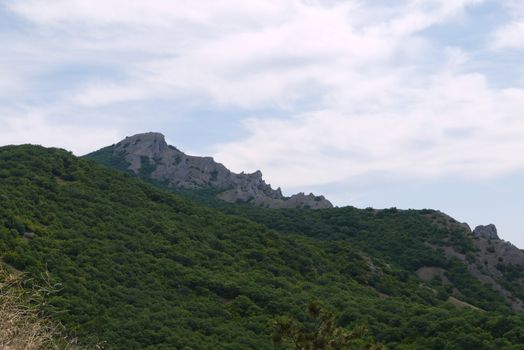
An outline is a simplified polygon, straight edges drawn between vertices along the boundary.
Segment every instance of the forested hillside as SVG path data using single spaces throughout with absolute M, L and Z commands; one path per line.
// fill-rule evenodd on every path
M 50 306 L 44 310 L 87 344 L 104 343 L 111 349 L 273 349 L 271 321 L 284 314 L 308 323 L 303 311 L 311 300 L 319 300 L 337 313 L 337 325 L 351 329 L 361 326 L 367 326 L 369 343 L 375 340 L 393 349 L 524 349 L 524 314 L 514 311 L 506 298 L 470 274 L 465 261 L 448 256 L 448 248 L 470 260 L 476 257 L 475 243 L 464 229 L 433 211 L 361 210 L 349 207 L 320 210 L 272 210 L 207 202 L 210 206 L 84 159 L 78 159 L 66 151 L 25 145 L 0 148 L 0 255 L 4 262 L 37 278 L 42 271 L 48 271 L 54 283 L 61 284 L 60 292 L 49 297 Z M 424 267 L 441 268 L 447 272 L 432 279 L 422 279 L 414 272 Z
M 524 251 L 499 238 L 495 225 L 479 226 L 472 231 L 470 227 L 436 210 L 398 210 L 394 208 L 379 210 L 368 208 L 364 211 L 349 207 L 313 212 L 307 209 L 319 209 L 314 206 L 291 206 L 285 210 L 272 210 L 254 197 L 231 204 L 223 200 L 224 193 L 230 193 L 234 188 L 218 188 L 210 181 L 203 180 L 200 176 L 211 170 L 196 167 L 197 172 L 190 174 L 188 178 L 199 183 L 198 187 L 186 188 L 157 175 L 171 162 L 158 149 L 177 149 L 173 146 L 168 146 L 160 133 L 146 133 L 127 138 L 119 143 L 88 154 L 85 158 L 138 177 L 160 188 L 169 189 L 190 199 L 223 212 L 244 217 L 283 233 L 293 233 L 321 239 L 349 241 L 355 246 L 371 255 L 394 261 L 409 272 L 415 273 L 426 282 L 437 280 L 451 300 L 461 298 L 456 303 L 466 300 L 490 310 L 500 307 L 501 301 L 514 310 L 524 312 Z M 168 179 L 179 179 L 188 174 L 182 169 L 169 173 Z M 152 142 L 150 135 L 156 135 Z M 117 150 L 117 144 L 124 148 Z M 259 183 L 263 188 L 266 183 Z

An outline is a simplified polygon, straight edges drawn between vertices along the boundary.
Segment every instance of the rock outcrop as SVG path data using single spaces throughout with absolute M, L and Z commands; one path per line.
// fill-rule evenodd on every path
M 495 240 L 499 240 L 499 239 L 496 226 L 492 224 L 490 224 L 485 226 L 481 225 L 477 226 L 473 231 L 472 233 L 474 237 Z
M 188 189 L 213 189 L 219 191 L 217 197 L 227 202 L 242 202 L 270 208 L 307 208 L 316 209 L 331 208 L 332 204 L 324 197 L 301 193 L 288 197 L 284 197 L 280 189 L 274 189 L 264 181 L 260 170 L 250 174 L 242 173 L 238 174 L 230 171 L 223 165 L 214 161 L 213 157 L 200 157 L 188 155 L 174 147 L 167 144 L 162 134 L 150 132 L 127 137 L 113 147 L 113 156 L 124 157 L 129 165 L 128 169 L 137 174 L 165 183 L 170 187 Z
M 494 225 L 488 225 L 486 230 L 480 229 L 475 235 L 475 229 L 473 232 L 475 238 L 473 243 L 477 251 L 475 254 L 475 261 L 468 263 L 468 269 L 470 273 L 478 278 L 482 283 L 491 285 L 493 289 L 501 293 L 512 306 L 514 310 L 524 311 L 524 300 L 520 298 L 516 294 L 509 291 L 504 281 L 508 281 L 508 277 L 503 274 L 509 268 L 524 269 L 524 251 L 518 248 L 509 242 L 499 239 Z M 524 281 L 520 280 L 521 288 Z

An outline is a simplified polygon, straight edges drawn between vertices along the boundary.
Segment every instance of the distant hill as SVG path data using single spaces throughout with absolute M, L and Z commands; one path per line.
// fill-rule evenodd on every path
M 373 256 L 394 262 L 427 282 L 438 283 L 446 289 L 450 297 L 455 297 L 465 300 L 486 310 L 493 310 L 499 307 L 488 298 L 481 302 L 479 293 L 486 297 L 495 291 L 515 311 L 524 313 L 524 251 L 498 237 L 495 225 L 479 226 L 472 231 L 467 224 L 460 223 L 443 213 L 435 210 L 399 210 L 395 208 L 379 210 L 369 208 L 362 210 L 348 207 L 318 212 L 292 212 L 223 206 L 222 210 L 227 213 L 243 216 L 280 232 L 298 233 L 312 237 L 331 240 L 340 239 L 351 242 L 353 247 L 360 249 Z M 414 221 L 414 213 L 425 217 L 430 222 Z
M 0 148 L 0 256 L 2 261 L 36 278 L 47 269 L 53 281 L 62 285 L 59 294 L 49 297 L 45 312 L 65 325 L 67 331 L 87 344 L 104 343 L 111 349 L 272 349 L 270 321 L 281 315 L 290 315 L 304 323 L 304 309 L 311 300 L 320 300 L 337 313 L 337 326 L 352 328 L 362 325 L 369 329 L 369 336 L 393 349 L 524 349 L 524 314 L 520 311 L 523 289 L 522 251 L 497 238 L 492 227 L 478 228 L 474 233 L 466 226 L 435 210 L 359 209 L 349 207 L 318 210 L 300 209 L 271 209 L 219 201 L 189 188 L 181 195 L 142 180 L 135 176 L 79 158 L 63 150 L 24 145 Z
M 262 175 L 260 171 L 250 174 L 241 173 L 237 174 L 230 171 L 223 165 L 214 161 L 212 157 L 199 157 L 187 155 L 176 148 L 167 144 L 162 134 L 149 132 L 128 137 L 118 143 L 87 155 L 86 158 L 91 159 L 103 164 L 113 166 L 122 170 L 130 171 L 144 178 L 148 178 L 164 183 L 169 187 L 181 189 L 212 189 L 217 191 L 217 197 L 225 201 L 247 203 L 257 206 L 273 208 L 307 208 L 314 209 L 329 208 L 333 205 L 322 196 L 308 195 L 301 193 L 288 197 L 284 197 L 279 187 L 275 190 L 262 179 Z

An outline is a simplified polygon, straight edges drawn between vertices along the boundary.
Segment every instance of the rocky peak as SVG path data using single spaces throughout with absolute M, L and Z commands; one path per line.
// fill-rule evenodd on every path
M 262 180 L 263 175 L 261 171 L 259 170 L 255 171 L 254 173 L 250 174 L 251 177 L 258 180 Z
M 123 153 L 130 164 L 129 170 L 136 172 L 142 167 L 142 157 L 146 157 L 151 160 L 158 159 L 168 150 L 168 146 L 166 142 L 163 134 L 154 132 L 149 132 L 128 137 L 116 144 L 115 152 Z
M 127 137 L 123 140 L 117 144 L 117 149 L 127 149 L 129 146 L 128 152 L 132 151 L 140 153 L 147 155 L 159 154 L 165 151 L 168 147 L 163 134 L 154 132 L 149 132 Z
M 485 226 L 481 225 L 477 226 L 473 231 L 472 233 L 474 237 L 483 238 L 493 240 L 499 240 L 499 239 L 496 226 L 494 224 L 490 224 Z
M 316 209 L 331 208 L 332 204 L 322 196 L 308 195 L 301 193 L 288 197 L 283 196 L 280 188 L 275 190 L 263 180 L 262 172 L 258 170 L 251 174 L 241 173 L 233 173 L 223 165 L 214 161 L 213 157 L 200 157 L 187 155 L 176 148 L 167 144 L 164 136 L 160 133 L 150 132 L 127 137 L 115 145 L 113 151 L 113 157 L 123 157 L 129 165 L 128 169 L 136 173 L 167 184 L 173 188 L 196 189 L 213 189 L 221 192 L 216 196 L 223 200 L 231 202 L 244 202 L 259 206 L 274 208 L 307 208 Z

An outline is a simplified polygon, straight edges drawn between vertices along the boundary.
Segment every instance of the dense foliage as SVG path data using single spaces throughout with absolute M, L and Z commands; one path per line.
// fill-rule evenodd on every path
M 306 323 L 304 311 L 310 299 L 319 299 L 338 312 L 337 326 L 351 328 L 366 326 L 371 336 L 393 349 L 524 349 L 524 316 L 512 313 L 498 295 L 469 276 L 460 262 L 446 260 L 441 252 L 424 245 L 420 238 L 437 245 L 444 238 L 466 253 L 472 248 L 467 237 L 457 230 L 433 224 L 431 211 L 414 212 L 359 210 L 352 207 L 313 212 L 306 210 L 268 210 L 238 206 L 208 207 L 125 174 L 76 157 L 62 150 L 28 146 L 0 147 L 0 254 L 5 262 L 36 275 L 47 269 L 54 280 L 62 285 L 60 293 L 50 299 L 52 316 L 64 323 L 68 330 L 88 342 L 105 342 L 110 349 L 272 349 L 270 321 L 284 314 Z M 445 266 L 468 302 L 490 312 L 456 308 L 446 302 L 449 292 L 442 284 L 421 282 L 412 271 L 426 264 Z
M 475 251 L 471 236 L 456 222 L 449 223 L 440 213 L 430 210 L 398 210 L 394 208 L 382 210 L 367 209 L 363 210 L 351 207 L 335 208 L 331 210 L 310 211 L 302 209 L 280 210 L 271 210 L 246 206 L 240 207 L 217 202 L 216 206 L 228 213 L 243 216 L 283 233 L 297 234 L 299 233 L 322 240 L 349 242 L 351 246 L 365 252 L 368 256 L 378 257 L 401 268 L 403 272 L 411 273 L 422 267 L 430 266 L 444 268 L 451 283 L 447 289 L 447 293 L 454 285 L 460 292 L 460 298 L 485 310 L 507 310 L 507 304 L 499 294 L 468 273 L 466 265 L 457 259 L 446 258 L 443 252 L 443 247 L 449 247 L 470 257 Z
M 318 301 L 314 300 L 308 304 L 307 313 L 311 320 L 306 325 L 288 316 L 283 316 L 276 319 L 272 322 L 273 330 L 273 334 L 272 338 L 275 345 L 290 347 L 296 350 L 336 350 L 353 349 L 382 350 L 386 348 L 367 336 L 366 327 L 358 327 L 351 330 L 336 326 L 336 314 Z

